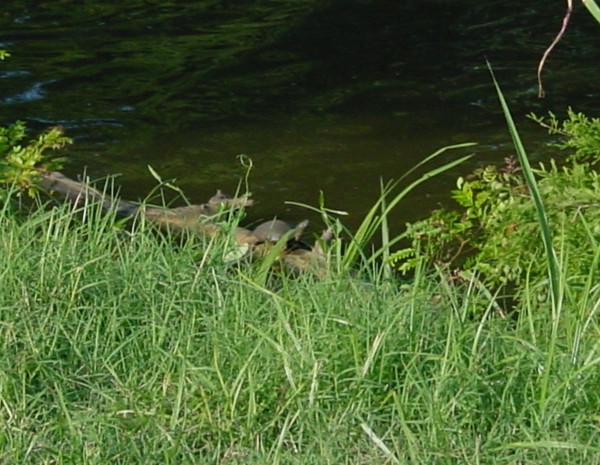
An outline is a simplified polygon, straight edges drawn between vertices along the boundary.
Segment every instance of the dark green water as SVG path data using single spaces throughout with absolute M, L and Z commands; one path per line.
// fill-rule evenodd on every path
M 116 172 L 125 197 L 143 198 L 155 184 L 146 167 L 150 165 L 166 179 L 175 178 L 193 202 L 202 202 L 218 188 L 233 192 L 244 171 L 237 156 L 244 153 L 254 161 L 249 183 L 257 204 L 250 215 L 254 218 L 276 215 L 294 220 L 306 216 L 304 212 L 284 204 L 285 199 L 315 205 L 320 190 L 324 191 L 330 207 L 350 211 L 349 225 L 355 224 L 376 198 L 380 179 L 395 179 L 428 154 L 445 145 L 471 141 L 479 143 L 474 161 L 463 172 L 483 163 L 498 162 L 513 153 L 485 65 L 485 56 L 493 63 L 533 157 L 542 159 L 550 154 L 543 146 L 544 132 L 523 117 L 528 111 L 563 113 L 568 105 L 598 116 L 600 61 L 600 28 L 582 7 L 576 10 L 570 30 L 546 64 L 545 81 L 548 98 L 537 100 L 535 72 L 538 60 L 560 26 L 564 5 L 538 1 L 524 2 L 510 1 L 327 1 L 323 0 L 253 1 L 40 1 L 4 1 L 0 18 L 0 48 L 8 48 L 13 56 L 0 64 L 0 119 L 3 124 L 21 118 L 37 129 L 61 123 L 76 140 L 66 172 L 74 176 L 85 168 L 93 178 Z M 397 226 L 426 212 L 445 199 L 458 171 L 454 171 L 419 190 L 397 211 Z

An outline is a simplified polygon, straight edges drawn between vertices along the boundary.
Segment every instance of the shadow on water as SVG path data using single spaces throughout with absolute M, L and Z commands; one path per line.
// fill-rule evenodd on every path
M 400 2 L 389 0 L 302 0 L 241 2 L 221 0 L 152 2 L 136 0 L 75 2 L 66 0 L 44 3 L 16 0 L 2 7 L 0 47 L 10 49 L 13 57 L 0 65 L 0 116 L 3 123 L 23 118 L 36 129 L 60 123 L 78 141 L 69 154 L 73 161 L 66 171 L 77 173 L 85 167 L 93 177 L 120 172 L 124 196 L 143 197 L 155 184 L 145 167 L 150 164 L 165 178 L 175 178 L 193 201 L 203 201 L 218 188 L 234 191 L 243 170 L 236 155 L 244 154 L 252 158 L 251 188 L 258 203 L 252 213 L 256 218 L 276 215 L 298 219 L 304 213 L 283 204 L 286 199 L 315 205 L 320 190 L 324 190 L 329 206 L 351 212 L 350 224 L 355 224 L 376 198 L 380 179 L 396 178 L 423 157 L 444 145 L 469 141 L 480 142 L 473 163 L 499 162 L 513 152 L 484 63 L 487 56 L 495 67 L 532 152 L 540 158 L 546 156 L 543 131 L 524 119 L 524 113 L 552 111 L 561 114 L 569 104 L 580 110 L 596 111 L 600 35 L 596 25 L 581 8 L 575 14 L 569 32 L 549 60 L 545 76 L 548 99 L 536 99 L 535 67 L 562 21 L 562 6 L 542 2 L 433 0 Z M 433 181 L 412 196 L 410 204 L 397 214 L 398 225 L 445 201 L 457 172 Z

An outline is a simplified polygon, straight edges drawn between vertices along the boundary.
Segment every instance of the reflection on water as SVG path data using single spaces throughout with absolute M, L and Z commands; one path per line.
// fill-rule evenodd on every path
M 548 156 L 540 142 L 543 132 L 521 116 L 530 111 L 562 113 L 568 104 L 593 113 L 600 49 L 596 27 L 585 14 L 575 15 L 571 30 L 549 60 L 545 74 L 548 99 L 541 101 L 535 98 L 535 67 L 540 56 L 561 23 L 562 6 L 552 7 L 544 1 L 521 2 L 427 1 L 414 2 L 317 0 L 233 2 L 223 0 L 146 2 L 141 0 L 72 2 L 67 0 L 44 3 L 21 0 L 3 6 L 0 40 L 14 55 L 0 66 L 0 120 L 26 119 L 34 129 L 60 123 L 77 142 L 68 155 L 74 161 L 67 171 L 75 173 L 85 168 L 94 177 L 119 172 L 124 194 L 138 199 L 155 186 L 146 168 L 150 164 L 165 178 L 176 178 L 194 202 L 205 201 L 218 187 L 233 191 L 244 171 L 237 156 L 244 153 L 255 163 L 249 180 L 258 204 L 251 214 L 257 217 L 302 215 L 283 202 L 287 199 L 314 205 L 321 189 L 331 207 L 350 211 L 353 225 L 375 200 L 381 179 L 398 178 L 423 157 L 445 145 L 469 141 L 479 142 L 473 163 L 499 162 L 512 151 L 483 60 L 486 55 L 493 63 L 530 148 L 536 157 Z M 429 182 L 398 212 L 397 223 L 414 218 L 446 198 L 457 172 Z
M 36 82 L 21 92 L 16 94 L 10 95 L 1 100 L 2 104 L 9 105 L 27 102 L 31 102 L 42 99 L 45 93 L 43 87 L 45 83 L 41 82 Z M 21 73 L 13 73 L 13 75 L 17 75 Z

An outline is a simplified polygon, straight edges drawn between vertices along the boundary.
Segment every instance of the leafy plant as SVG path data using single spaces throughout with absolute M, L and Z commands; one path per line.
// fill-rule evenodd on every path
M 490 233 L 500 227 L 504 213 L 508 209 L 521 197 L 527 196 L 527 189 L 514 158 L 506 158 L 504 167 L 489 166 L 476 170 L 467 177 L 458 177 L 457 188 L 452 192 L 452 196 L 459 206 L 456 210 L 437 209 L 426 219 L 408 225 L 405 236 L 412 239 L 412 246 L 392 254 L 391 261 L 397 263 L 401 271 L 406 272 L 414 268 L 424 256 L 430 264 L 450 268 L 464 268 L 471 269 L 490 243 L 489 238 Z M 511 232 L 511 224 L 506 224 L 503 228 Z M 500 281 L 505 281 L 509 276 L 504 276 Z
M 65 158 L 55 158 L 48 156 L 47 151 L 60 149 L 73 141 L 64 135 L 61 127 L 50 128 L 35 139 L 22 146 L 23 142 L 26 137 L 26 127 L 23 122 L 19 121 L 6 127 L 0 127 L 0 184 L 17 186 L 21 190 L 27 191 L 31 197 L 36 191 L 36 182 L 40 175 L 40 170 L 55 170 L 60 168 Z
M 560 123 L 552 114 L 549 124 L 540 118 L 534 118 L 554 133 L 560 133 L 567 138 L 560 143 L 551 145 L 573 150 L 563 167 L 554 161 L 530 170 L 535 179 L 538 198 L 544 200 L 543 215 L 548 244 L 540 240 L 540 210 L 531 197 L 532 188 L 524 175 L 523 165 L 510 156 L 502 167 L 490 166 L 476 170 L 469 176 L 459 178 L 452 196 L 458 208 L 436 210 L 426 219 L 409 225 L 404 237 L 411 239 L 411 246 L 392 254 L 389 260 L 405 273 L 424 263 L 447 270 L 450 275 L 467 271 L 477 273 L 485 284 L 497 289 L 508 284 L 515 287 L 517 299 L 536 285 L 542 285 L 537 294 L 540 298 L 546 295 L 545 287 L 549 282 L 554 302 L 559 299 L 558 284 L 563 278 L 580 288 L 596 265 L 600 239 L 600 174 L 590 167 L 600 158 L 600 136 L 598 120 L 569 110 L 568 119 Z M 560 274 L 555 250 L 559 252 L 562 265 Z M 555 267 L 550 274 L 550 265 Z
M 36 182 L 40 175 L 40 170 L 59 170 L 65 158 L 50 158 L 46 151 L 59 149 L 73 142 L 70 138 L 64 136 L 62 128 L 57 126 L 49 129 L 25 145 L 22 145 L 26 135 L 26 127 L 24 122 L 18 121 L 5 127 L 0 127 L 0 195 L 2 185 L 15 186 L 20 190 L 26 190 L 31 197 L 36 191 Z M 0 61 L 11 55 L 5 50 L 0 50 Z
M 569 108 L 567 109 L 567 119 L 559 121 L 553 112 L 548 112 L 548 118 L 538 116 L 532 113 L 528 117 L 549 130 L 549 134 L 558 134 L 565 137 L 563 141 L 551 145 L 561 149 L 567 149 L 573 151 L 569 156 L 568 160 L 580 163 L 587 163 L 594 165 L 600 162 L 600 118 L 590 118 L 582 113 L 578 113 Z

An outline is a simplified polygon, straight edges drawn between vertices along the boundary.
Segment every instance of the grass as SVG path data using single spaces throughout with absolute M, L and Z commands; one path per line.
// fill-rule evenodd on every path
M 586 225 L 594 258 L 586 276 L 567 276 L 574 245 L 559 234 L 553 236 L 546 218 L 547 211 L 499 87 L 498 92 L 537 210 L 548 269 L 548 280 L 526 279 L 524 296 L 508 316 L 499 311 L 494 289 L 486 289 L 479 277 L 463 273 L 454 279 L 418 268 L 411 283 L 397 281 L 389 267 L 378 265 L 396 239 L 388 232 L 387 215 L 415 186 L 461 162 L 465 157 L 433 169 L 396 194 L 393 185 L 382 185 L 382 193 L 345 250 L 333 243 L 330 272 L 319 278 L 306 274 L 289 280 L 269 272 L 274 256 L 265 257 L 263 263 L 227 265 L 231 252 L 226 241 L 168 237 L 141 221 L 127 231 L 99 206 L 36 208 L 24 219 L 5 202 L 0 212 L 0 464 L 104 465 L 110 464 L 316 464 L 587 464 L 600 462 L 600 326 L 599 244 L 595 239 L 595 225 Z M 383 246 L 367 256 L 370 241 L 379 233 Z
M 502 318 L 494 311 L 493 295 L 474 279 L 457 286 L 438 276 L 418 273 L 413 282 L 401 286 L 392 279 L 360 280 L 345 272 L 318 280 L 308 276 L 262 285 L 260 266 L 224 267 L 224 244 L 190 239 L 173 248 L 173 241 L 140 224 L 130 232 L 116 230 L 114 220 L 91 205 L 78 212 L 64 206 L 36 212 L 22 221 L 5 210 L 0 220 L 0 463 L 77 465 L 96 464 L 517 464 L 596 463 L 600 458 L 600 353 L 597 317 L 600 306 L 600 288 L 592 270 L 587 278 L 588 299 L 576 304 L 565 299 L 557 320 L 552 319 L 551 305 L 529 300 L 520 309 L 520 318 Z M 569 295 L 569 280 L 561 280 L 562 296 Z M 567 250 L 558 259 L 568 260 Z

